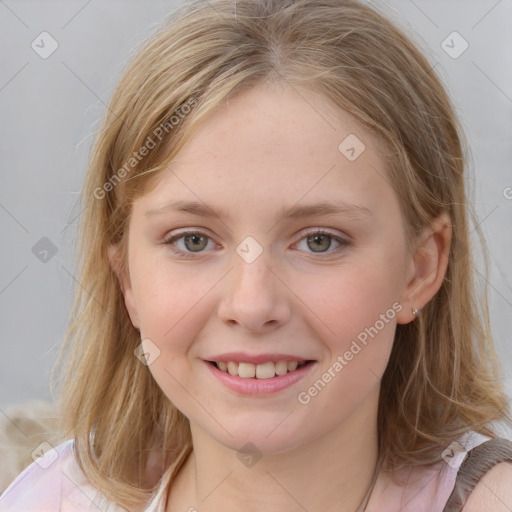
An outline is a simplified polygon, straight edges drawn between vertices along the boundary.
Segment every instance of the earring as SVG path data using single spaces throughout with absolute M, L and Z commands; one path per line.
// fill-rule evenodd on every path
M 416 318 L 418 311 L 418 309 L 414 308 L 412 308 L 412 313 L 415 318 Z

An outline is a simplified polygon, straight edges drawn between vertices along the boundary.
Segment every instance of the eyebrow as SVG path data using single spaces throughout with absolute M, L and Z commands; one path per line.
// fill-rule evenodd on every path
M 312 204 L 296 205 L 289 207 L 283 207 L 277 213 L 276 220 L 280 220 L 284 218 L 300 218 L 314 216 L 341 214 L 354 219 L 362 219 L 373 215 L 373 212 L 365 206 L 337 201 L 339 202 L 321 202 Z M 209 217 L 217 219 L 228 218 L 229 214 L 226 210 L 213 207 L 203 202 L 177 200 L 168 202 L 163 205 L 145 212 L 146 217 L 171 211 L 178 211 L 204 217 Z

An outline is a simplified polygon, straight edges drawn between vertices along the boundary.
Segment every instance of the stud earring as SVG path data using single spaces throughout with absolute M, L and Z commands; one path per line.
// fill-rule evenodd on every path
M 418 309 L 414 308 L 412 308 L 412 313 L 415 318 L 416 318 L 418 311 Z

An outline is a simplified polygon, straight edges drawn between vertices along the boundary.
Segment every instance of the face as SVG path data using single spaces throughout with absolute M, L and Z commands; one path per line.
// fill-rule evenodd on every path
M 194 426 L 226 446 L 238 449 L 250 440 L 263 452 L 287 450 L 338 429 L 355 411 L 370 405 L 369 397 L 375 397 L 389 357 L 406 284 L 412 275 L 398 200 L 388 181 L 377 141 L 342 111 L 334 116 L 331 104 L 310 92 L 258 87 L 237 97 L 207 118 L 166 170 L 161 171 L 155 188 L 135 200 L 129 224 L 128 253 L 129 274 L 124 281 L 125 302 L 132 320 L 153 359 L 148 368 L 167 397 L 183 412 Z M 262 363 L 283 360 L 313 361 L 302 368 L 272 379 L 247 379 L 223 373 L 208 362 L 223 359 L 235 362 L 248 362 L 253 355 Z M 284 212 L 293 207 L 310 207 L 321 203 L 342 207 L 338 212 L 295 210 L 296 216 Z M 180 209 L 170 203 L 209 205 L 210 215 L 193 208 Z M 279 363 L 256 371 L 283 369 Z

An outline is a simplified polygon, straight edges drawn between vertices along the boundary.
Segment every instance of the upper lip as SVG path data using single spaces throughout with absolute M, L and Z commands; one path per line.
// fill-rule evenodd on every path
M 232 352 L 213 356 L 205 360 L 208 361 L 221 362 L 231 362 L 259 364 L 269 362 L 288 361 L 295 361 L 299 362 L 304 361 L 309 361 L 310 359 L 288 354 L 269 353 L 265 354 L 253 354 L 253 355 L 241 352 Z

